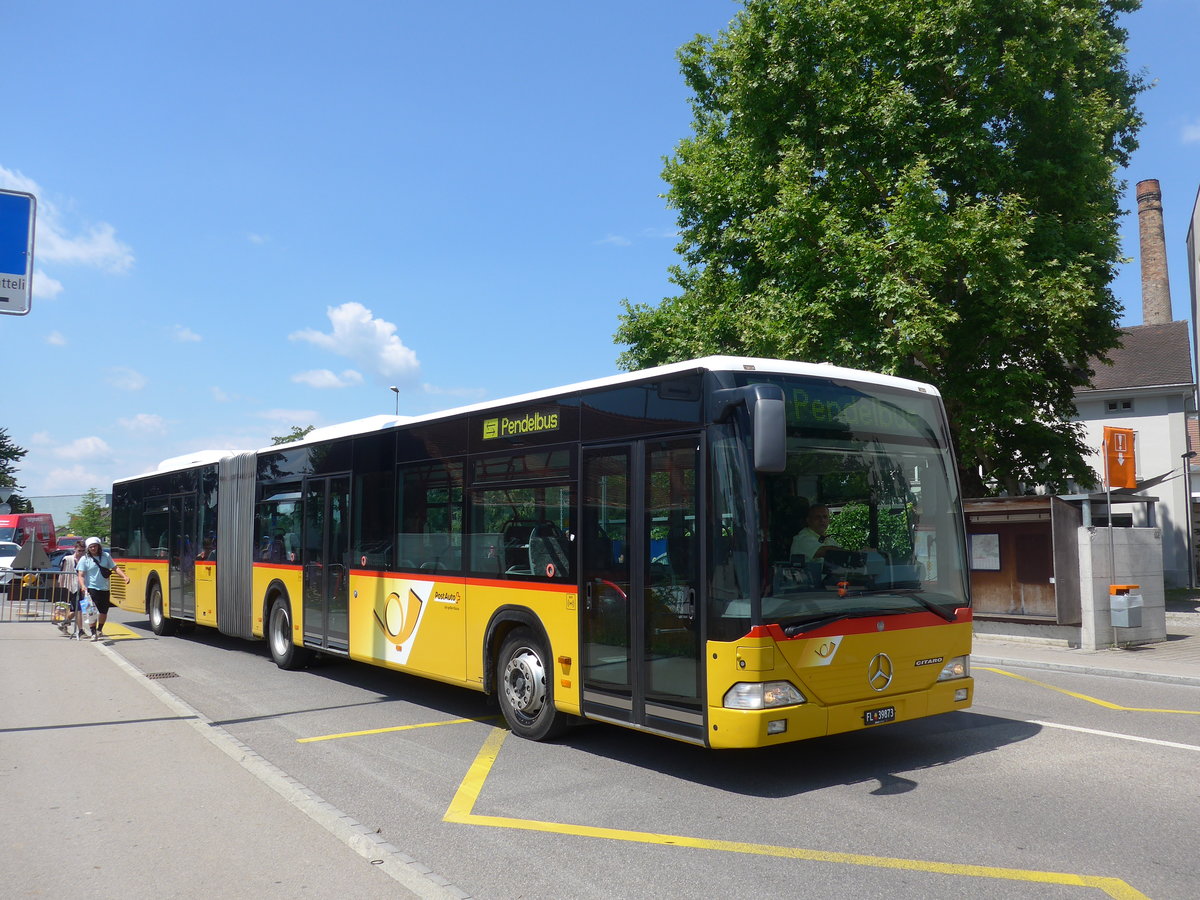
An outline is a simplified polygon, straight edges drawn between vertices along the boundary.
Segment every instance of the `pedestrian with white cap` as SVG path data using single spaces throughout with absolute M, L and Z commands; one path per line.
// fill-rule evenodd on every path
M 99 537 L 88 537 L 85 543 L 85 553 L 77 565 L 76 569 L 81 591 L 86 591 L 97 608 L 99 615 L 97 623 L 91 627 L 92 641 L 99 641 L 103 635 L 103 629 L 111 603 L 110 599 L 109 580 L 114 571 L 119 574 L 128 585 L 131 580 L 115 564 L 108 552 L 104 551 Z

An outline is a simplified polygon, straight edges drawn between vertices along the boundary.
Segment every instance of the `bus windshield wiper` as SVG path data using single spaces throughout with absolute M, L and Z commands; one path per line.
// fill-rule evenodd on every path
M 855 592 L 855 595 L 880 594 L 887 594 L 900 596 L 911 597 L 923 607 L 949 622 L 955 621 L 955 612 L 949 612 L 941 606 L 926 598 L 921 590 L 913 588 L 901 588 L 897 589 L 883 588 L 874 590 L 866 590 Z M 872 614 L 897 614 L 902 610 L 882 610 Z
M 874 616 L 879 614 L 877 610 L 839 613 L 815 619 L 807 620 L 783 627 L 784 634 L 789 637 L 793 637 L 805 632 L 815 630 L 842 620 Z

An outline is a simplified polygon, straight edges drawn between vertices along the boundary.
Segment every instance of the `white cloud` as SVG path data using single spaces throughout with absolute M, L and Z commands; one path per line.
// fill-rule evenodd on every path
M 65 493 L 82 493 L 80 485 L 96 485 L 112 483 L 109 479 L 100 478 L 92 471 L 87 469 L 80 465 L 76 465 L 69 468 L 52 468 L 42 480 L 44 494 L 51 495 Z
M 258 417 L 274 422 L 279 422 L 289 425 L 296 425 L 302 422 L 306 425 L 313 422 L 317 417 L 317 412 L 310 410 L 292 410 L 276 408 L 258 412 Z
M 117 238 L 114 226 L 104 221 L 84 226 L 81 233 L 70 234 L 55 204 L 46 198 L 46 193 L 36 182 L 20 173 L 0 166 L 0 187 L 32 193 L 37 197 L 36 254 L 39 260 L 84 265 L 115 273 L 123 273 L 133 266 L 134 260 L 132 249 Z
M 94 436 L 89 436 L 77 439 L 68 444 L 59 446 L 53 449 L 53 455 L 61 459 L 76 460 L 103 458 L 111 455 L 111 450 L 108 444 L 101 438 Z
M 51 300 L 56 298 L 63 290 L 63 283 L 47 275 L 41 270 L 35 268 L 32 280 L 33 298 Z
M 641 236 L 653 239 L 674 239 L 678 238 L 680 233 L 677 228 L 646 228 L 641 231 Z
M 270 240 L 267 236 L 255 233 L 247 233 L 246 237 L 249 242 L 256 245 L 261 245 L 266 243 Z
M 201 336 L 194 332 L 188 327 L 176 324 L 173 329 L 173 339 L 177 342 L 199 342 L 203 340 Z
M 133 266 L 134 259 L 131 249 L 116 238 L 114 226 L 103 222 L 89 227 L 86 234 L 74 236 L 64 234 L 60 225 L 52 219 L 52 212 L 44 216 L 39 212 L 37 251 L 39 257 L 48 261 L 83 265 L 102 269 L 114 273 L 123 273 Z
M 318 369 L 295 374 L 290 378 L 293 382 L 306 384 L 315 388 L 344 388 L 361 384 L 363 380 L 362 375 L 357 371 L 350 369 L 345 370 L 339 375 L 327 369 Z
M 428 384 L 422 384 L 421 389 L 424 394 L 434 396 L 444 396 L 457 398 L 470 401 L 482 401 L 488 395 L 485 388 L 443 388 Z
M 1196 143 L 1200 143 L 1200 120 L 1186 124 L 1183 128 L 1181 137 L 1183 143 L 1187 144 Z
M 107 370 L 106 380 L 109 384 L 121 390 L 134 391 L 143 389 L 147 383 L 147 379 L 140 373 L 128 367 L 112 367 Z
M 162 417 L 155 414 L 141 413 L 129 418 L 119 418 L 118 423 L 129 431 L 152 434 L 162 434 L 166 432 L 166 422 Z
M 306 329 L 292 333 L 288 339 L 308 342 L 318 347 L 353 360 L 381 381 L 392 379 L 410 380 L 416 378 L 420 365 L 415 352 L 406 347 L 396 335 L 396 325 L 373 316 L 371 310 L 356 302 L 348 302 L 336 307 L 327 307 L 327 314 L 332 325 L 332 332 L 327 334 L 313 329 Z
M 56 330 L 51 332 L 46 338 L 46 343 L 47 343 L 53 346 L 66 346 L 68 342 L 64 335 L 60 332 Z
M 221 403 L 230 402 L 233 398 L 219 387 L 213 385 L 210 389 L 214 401 Z
M 631 246 L 632 241 L 625 237 L 620 235 L 610 234 L 603 238 L 594 242 L 597 245 L 607 245 L 623 247 Z

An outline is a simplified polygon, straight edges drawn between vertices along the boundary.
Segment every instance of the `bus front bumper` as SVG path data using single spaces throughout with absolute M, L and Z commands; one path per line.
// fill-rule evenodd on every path
M 868 729 L 968 708 L 973 700 L 973 678 L 968 677 L 936 683 L 928 689 L 908 693 L 865 698 L 842 704 L 826 706 L 811 702 L 770 709 L 744 710 L 715 707 L 708 708 L 708 744 L 715 749 L 753 748 L 787 743 L 810 738 Z

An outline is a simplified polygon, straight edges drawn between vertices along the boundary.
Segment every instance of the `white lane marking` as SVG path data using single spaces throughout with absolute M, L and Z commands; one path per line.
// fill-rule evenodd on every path
M 1044 721 L 1030 720 L 1032 724 L 1036 724 L 1041 726 L 1079 732 L 1118 739 L 1200 752 L 1200 746 L 1105 731 Z

